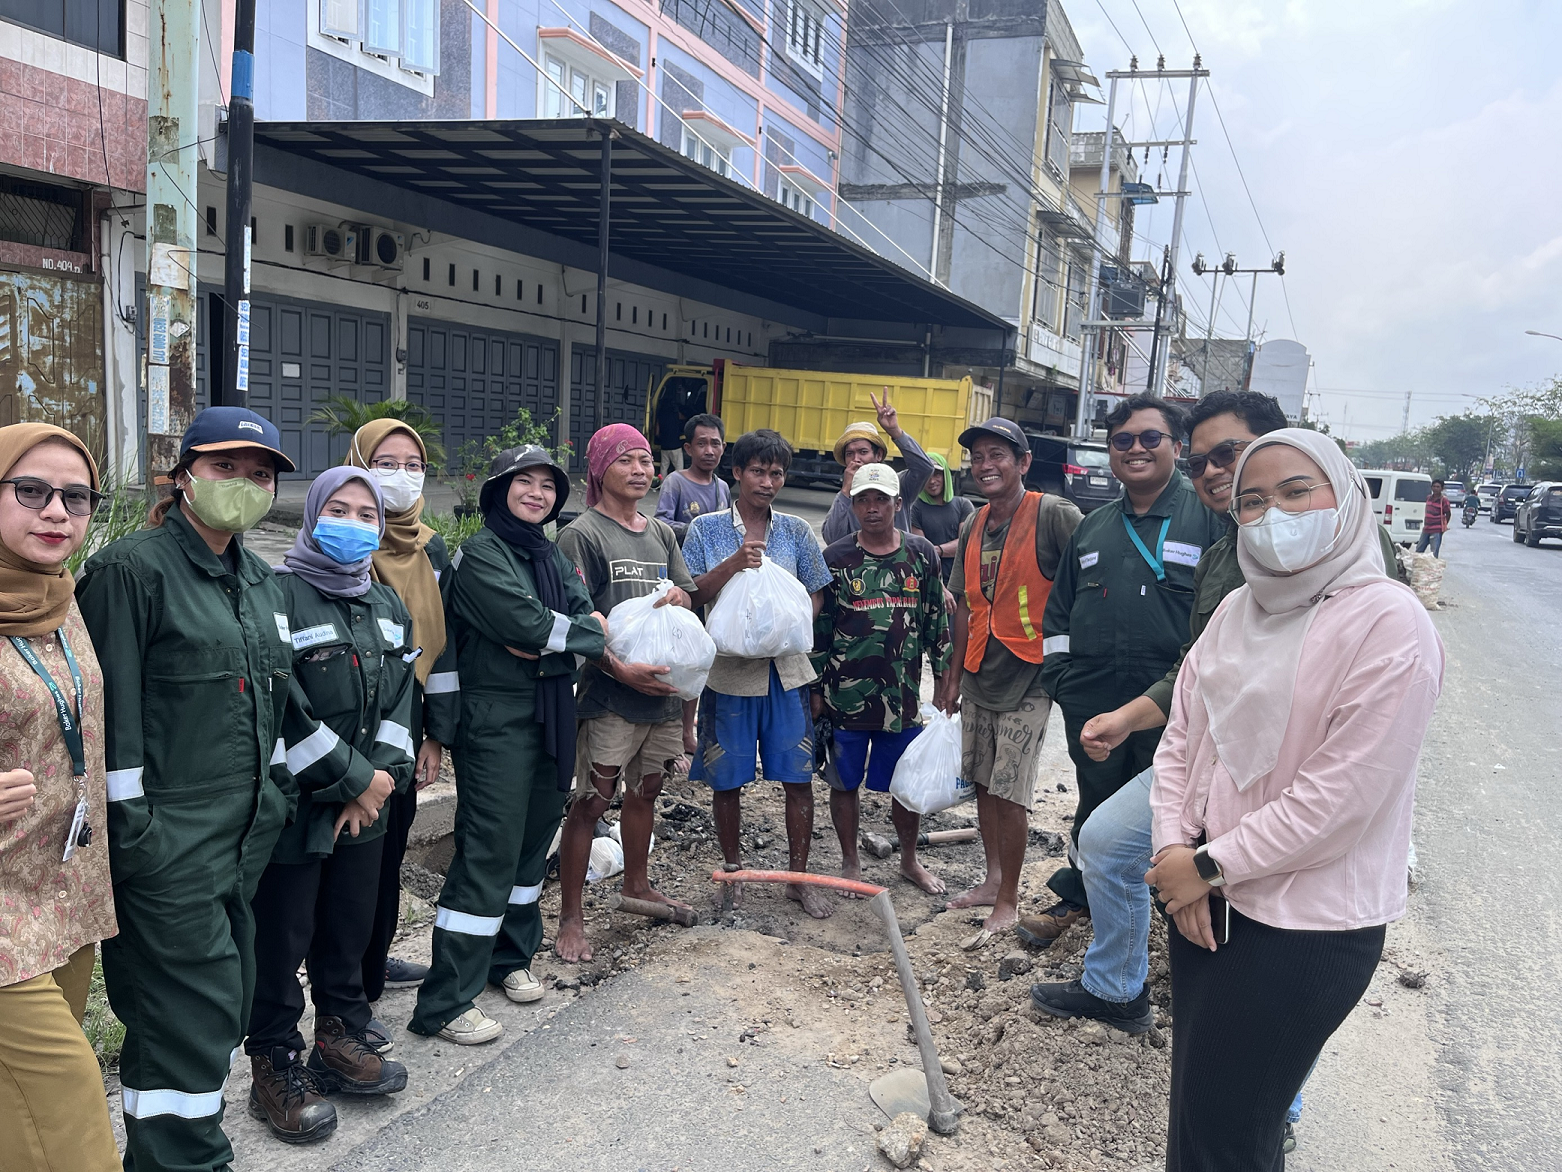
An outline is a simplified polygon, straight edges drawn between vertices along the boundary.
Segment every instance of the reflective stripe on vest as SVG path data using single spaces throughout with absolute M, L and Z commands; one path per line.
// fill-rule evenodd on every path
M 1000 558 L 994 586 L 994 601 L 989 603 L 981 588 L 982 541 L 990 506 L 984 506 L 975 514 L 966 544 L 964 568 L 966 601 L 971 613 L 964 669 L 973 672 L 980 668 L 990 635 L 995 636 L 1021 660 L 1038 665 L 1043 659 L 1044 643 L 1041 637 L 1040 624 L 1053 583 L 1042 574 L 1036 558 L 1036 528 L 1043 494 L 1027 491 L 1013 516 Z

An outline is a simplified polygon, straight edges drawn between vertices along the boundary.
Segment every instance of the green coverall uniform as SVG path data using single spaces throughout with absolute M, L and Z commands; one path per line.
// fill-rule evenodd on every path
M 283 593 L 269 565 L 234 541 L 219 559 L 175 506 L 160 527 L 124 537 L 91 557 L 77 581 L 77 599 L 104 672 L 109 847 L 120 933 L 103 944 L 103 970 L 110 1002 L 126 1030 L 120 1065 L 126 1134 L 125 1169 L 212 1172 L 229 1167 L 233 1151 L 222 1129 L 224 1082 L 246 1029 L 254 987 L 252 895 L 297 797 L 281 748 L 290 683 L 292 649 Z
M 543 935 L 539 901 L 545 875 L 547 851 L 561 820 L 567 794 L 558 790 L 554 759 L 543 750 L 542 729 L 535 714 L 535 680 L 544 676 L 576 675 L 575 655 L 598 660 L 605 650 L 605 638 L 577 569 L 556 547 L 552 553 L 568 599 L 568 614 L 552 611 L 538 600 L 530 563 L 486 527 L 464 543 L 441 579 L 449 645 L 429 683 L 426 735 L 451 746 L 457 789 L 454 856 L 435 913 L 432 970 L 422 986 L 409 1030 L 432 1035 L 469 1009 L 487 982 L 498 984 L 513 971 L 529 967 Z M 453 650 L 459 689 L 449 691 L 448 653 Z M 517 657 L 507 647 L 540 655 L 536 660 Z
M 1083 879 L 1074 863 L 1078 832 L 1094 809 L 1152 763 L 1161 729 L 1135 731 L 1102 762 L 1091 761 L 1079 744 L 1080 731 L 1089 719 L 1138 697 L 1176 661 L 1189 630 L 1196 567 L 1204 554 L 1225 534 L 1226 519 L 1206 509 L 1185 476 L 1174 470 L 1171 481 L 1144 514 L 1135 514 L 1126 494 L 1087 515 L 1075 531 L 1062 558 L 1043 618 L 1044 659 L 1038 676 L 1043 687 L 1063 711 L 1069 753 L 1075 765 L 1079 796 L 1072 833 L 1069 865 L 1054 873 L 1048 885 L 1062 899 L 1080 906 L 1088 905 Z
M 272 1047 L 305 1048 L 297 1025 L 305 1003 L 295 973 L 306 955 L 317 1012 L 342 1018 L 349 1033 L 363 1029 L 371 1018 L 362 987 L 362 955 L 372 928 L 379 854 L 388 821 L 383 815 L 353 835 L 344 827 L 339 837 L 332 832 L 344 804 L 366 791 L 376 770 L 389 772 L 399 793 L 410 789 L 414 749 L 412 731 L 414 633 L 406 607 L 390 587 L 375 583 L 360 597 L 330 597 L 296 574 L 278 575 L 286 604 L 293 647 L 292 700 L 303 719 L 287 722 L 284 748 L 287 764 L 300 789 L 296 817 L 279 837 L 254 907 L 257 919 L 257 964 L 260 976 L 246 1051 L 269 1056 Z M 372 852 L 374 878 L 352 897 L 326 906 L 332 884 L 333 859 L 343 864 L 337 871 L 360 877 L 364 870 L 347 861 L 348 854 Z M 299 897 L 313 890 L 316 898 L 298 906 Z

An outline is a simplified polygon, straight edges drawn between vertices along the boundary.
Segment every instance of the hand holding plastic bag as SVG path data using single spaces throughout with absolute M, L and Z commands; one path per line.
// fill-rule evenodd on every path
M 975 792 L 973 785 L 961 779 L 962 749 L 961 719 L 958 714 L 952 717 L 925 703 L 919 710 L 925 726 L 905 750 L 895 768 L 889 792 L 900 805 L 920 815 L 932 814 L 972 799 Z
M 740 571 L 723 587 L 710 612 L 706 627 L 718 652 L 746 658 L 773 658 L 812 651 L 814 611 L 809 593 L 799 580 L 764 556 L 758 568 Z
M 717 648 L 696 615 L 685 607 L 669 604 L 657 607 L 656 603 L 673 589 L 672 581 L 663 580 L 654 592 L 628 599 L 613 607 L 608 616 L 608 650 L 625 663 L 668 667 L 665 679 L 684 700 L 695 700 L 702 694 Z

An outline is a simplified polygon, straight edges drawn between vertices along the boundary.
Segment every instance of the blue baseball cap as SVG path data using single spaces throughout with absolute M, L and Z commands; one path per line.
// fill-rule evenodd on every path
M 295 466 L 282 450 L 280 432 L 272 422 L 249 409 L 233 406 L 213 406 L 199 412 L 182 437 L 180 449 L 181 465 L 190 454 L 246 447 L 267 451 L 275 457 L 277 472 L 294 472 Z

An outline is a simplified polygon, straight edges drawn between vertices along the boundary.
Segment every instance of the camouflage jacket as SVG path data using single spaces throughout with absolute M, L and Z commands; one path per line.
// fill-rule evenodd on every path
M 861 548 L 854 533 L 827 546 L 823 556 L 832 576 L 816 622 L 813 662 L 828 714 L 838 729 L 896 732 L 917 726 L 923 655 L 927 655 L 936 674 L 948 669 L 952 651 L 949 620 L 944 607 L 940 561 L 934 547 L 925 539 L 902 532 L 899 550 L 883 557 L 869 554 Z

